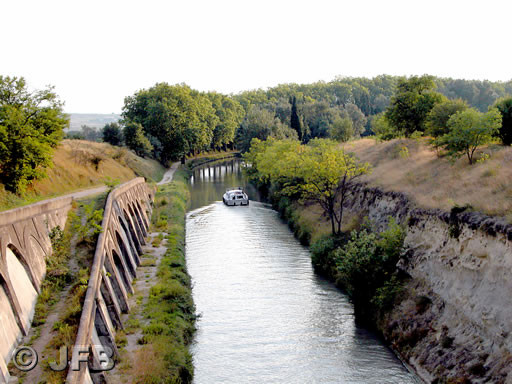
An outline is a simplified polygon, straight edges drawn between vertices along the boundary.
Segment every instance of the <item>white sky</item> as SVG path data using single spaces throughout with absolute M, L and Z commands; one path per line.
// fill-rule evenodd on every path
M 364 0 L 340 1 L 316 0 L 230 1 L 216 0 L 146 1 L 2 0 L 0 4 L 0 75 L 24 76 L 32 87 L 40 88 L 48 84 L 56 85 L 56 91 L 65 102 L 66 112 L 117 113 L 121 111 L 124 97 L 158 82 L 179 83 L 184 82 L 199 90 L 215 90 L 226 93 L 292 82 L 306 83 L 322 80 L 329 81 L 337 75 L 370 77 L 380 74 L 406 75 L 427 73 L 440 76 L 474 79 L 507 80 L 512 78 L 510 35 L 512 4 L 510 0 L 464 1 Z

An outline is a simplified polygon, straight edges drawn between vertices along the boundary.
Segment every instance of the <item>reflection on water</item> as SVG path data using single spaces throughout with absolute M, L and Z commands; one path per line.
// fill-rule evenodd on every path
M 187 264 L 194 283 L 193 293 L 198 312 L 201 316 L 197 324 L 198 330 L 192 350 L 195 368 L 195 383 L 416 383 L 415 379 L 392 353 L 371 333 L 355 325 L 352 306 L 344 295 L 330 283 L 313 274 L 308 249 L 300 245 L 288 228 L 268 205 L 252 200 L 250 207 L 227 207 L 220 201 L 226 188 L 245 184 L 240 172 L 239 160 L 234 160 L 198 169 L 191 182 L 192 208 L 187 217 Z M 254 190 L 248 190 L 251 200 L 258 199 Z

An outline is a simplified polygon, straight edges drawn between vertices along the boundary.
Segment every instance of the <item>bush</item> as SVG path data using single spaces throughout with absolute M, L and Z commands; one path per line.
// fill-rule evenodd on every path
M 379 234 L 371 232 L 368 222 L 360 232 L 352 231 L 350 238 L 345 246 L 335 251 L 334 255 L 338 268 L 337 284 L 347 291 L 355 305 L 356 312 L 373 316 L 374 312 L 372 306 L 376 306 L 376 309 L 389 309 L 396 295 L 400 290 L 400 283 L 395 274 L 397 263 L 401 254 L 405 233 L 401 226 L 391 219 L 387 230 Z
M 330 234 L 322 237 L 313 243 L 310 248 L 312 262 L 315 272 L 327 277 L 336 278 L 337 273 L 336 257 L 335 259 L 334 251 L 347 242 L 347 235 L 339 236 L 334 236 Z

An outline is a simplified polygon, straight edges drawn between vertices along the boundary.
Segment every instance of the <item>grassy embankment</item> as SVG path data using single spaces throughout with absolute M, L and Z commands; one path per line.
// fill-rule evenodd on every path
M 373 168 L 372 174 L 363 177 L 362 181 L 383 189 L 405 193 L 418 206 L 426 208 L 437 208 L 448 211 L 455 206 L 471 205 L 473 209 L 490 215 L 505 216 L 512 222 L 512 147 L 493 144 L 481 148 L 474 157 L 478 160 L 484 154 L 490 155 L 488 159 L 470 166 L 465 156 L 452 163 L 447 157 L 439 157 L 436 152 L 422 140 L 400 139 L 384 142 L 378 142 L 373 139 L 362 139 L 343 144 L 346 151 L 354 153 L 360 160 L 369 162 Z
M 98 143 L 81 140 L 63 140 L 55 152 L 53 157 L 54 167 L 47 170 L 47 177 L 34 182 L 23 196 L 18 196 L 6 191 L 0 183 L 0 211 L 9 209 L 83 189 L 104 185 L 115 180 L 122 182 L 127 181 L 137 176 L 142 176 L 151 181 L 160 181 L 166 168 L 154 160 L 140 158 L 126 148 L 115 147 L 105 143 Z
M 150 289 L 148 301 L 143 311 L 149 321 L 142 329 L 143 336 L 140 342 L 143 346 L 137 353 L 134 363 L 134 383 L 190 383 L 193 375 L 192 357 L 189 352 L 188 348 L 195 330 L 195 307 L 192 299 L 191 282 L 186 269 L 185 254 L 185 217 L 189 194 L 187 183 L 188 173 L 182 169 L 177 170 L 171 183 L 159 187 L 156 195 L 152 221 L 152 225 L 155 230 L 166 233 L 167 249 L 158 267 L 156 284 Z

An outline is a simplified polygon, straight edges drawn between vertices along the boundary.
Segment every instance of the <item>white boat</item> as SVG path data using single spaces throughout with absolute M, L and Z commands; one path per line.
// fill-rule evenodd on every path
M 226 205 L 230 206 L 243 205 L 249 205 L 249 200 L 247 194 L 244 192 L 242 187 L 237 187 L 239 188 L 235 188 L 227 189 L 224 195 L 223 196 L 223 201 Z

